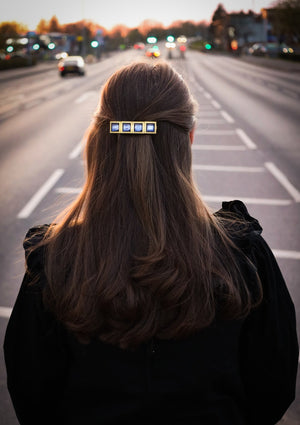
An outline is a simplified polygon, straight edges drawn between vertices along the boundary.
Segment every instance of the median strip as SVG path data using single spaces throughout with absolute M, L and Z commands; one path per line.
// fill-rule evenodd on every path
M 17 216 L 19 219 L 23 219 L 28 218 L 37 206 L 48 193 L 54 186 L 64 173 L 64 169 L 58 169 L 53 172 L 53 173 L 49 178 L 41 187 L 32 197 L 20 212 L 19 212 Z

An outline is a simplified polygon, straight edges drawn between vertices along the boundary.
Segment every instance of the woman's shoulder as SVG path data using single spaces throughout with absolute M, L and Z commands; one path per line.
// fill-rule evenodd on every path
M 45 247 L 42 243 L 44 240 L 47 232 L 51 224 L 44 224 L 42 225 L 34 226 L 28 230 L 25 236 L 23 243 L 23 247 L 25 251 L 26 266 L 28 271 L 39 271 L 43 267 L 44 259 L 44 251 Z
M 232 223 L 235 224 L 234 229 L 248 230 L 248 233 L 259 235 L 262 233 L 262 228 L 258 220 L 250 215 L 246 206 L 241 200 L 237 200 L 222 202 L 222 208 L 215 213 L 215 216 L 228 221 L 228 223 Z
M 242 249 L 246 251 L 258 243 L 264 240 L 261 236 L 263 230 L 258 220 L 250 215 L 246 206 L 242 201 L 238 200 L 228 201 L 222 203 L 222 208 L 213 214 L 217 218 L 218 218 L 228 235 L 233 241 L 237 245 Z

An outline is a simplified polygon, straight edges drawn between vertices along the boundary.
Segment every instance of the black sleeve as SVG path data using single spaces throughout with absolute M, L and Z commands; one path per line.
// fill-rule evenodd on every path
M 16 414 L 21 425 L 50 424 L 58 424 L 60 420 L 57 416 L 59 411 L 60 395 L 63 390 L 64 378 L 66 371 L 66 352 L 63 341 L 63 330 L 61 326 L 49 312 L 45 311 L 42 299 L 42 290 L 44 276 L 40 268 L 41 264 L 40 251 L 32 252 L 29 257 L 26 251 L 27 263 L 27 269 L 6 330 L 4 345 L 4 350 L 8 388 Z M 24 245 L 26 249 L 32 248 L 26 239 Z M 32 282 L 33 276 L 39 279 Z
M 274 425 L 279 421 L 295 398 L 295 392 L 299 350 L 298 346 L 294 305 L 276 260 L 271 250 L 262 237 L 257 235 L 253 241 L 250 255 L 251 259 L 256 266 L 263 286 L 263 301 L 245 320 L 241 336 L 241 349 L 240 356 L 242 377 L 246 391 L 248 410 L 249 423 L 255 425 Z

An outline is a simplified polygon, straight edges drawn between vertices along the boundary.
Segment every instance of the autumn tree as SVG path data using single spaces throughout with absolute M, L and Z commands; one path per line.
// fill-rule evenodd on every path
M 0 23 L 0 49 L 6 49 L 6 40 L 10 38 L 15 39 L 13 38 L 17 38 L 20 35 L 24 34 L 28 31 L 28 27 L 25 25 L 21 23 L 14 21 L 10 21 L 8 22 L 4 22 Z
M 50 19 L 48 28 L 48 32 L 61 32 L 61 27 L 58 20 L 56 16 L 55 15 Z
M 36 32 L 39 34 L 45 34 L 49 32 L 49 24 L 45 19 L 41 19 L 38 24 L 36 28 Z
M 220 3 L 215 11 L 213 15 L 212 20 L 210 27 L 210 31 L 212 36 L 214 40 L 217 45 L 222 46 L 224 43 L 226 36 L 227 14 L 227 13 L 223 5 L 223 4 Z
M 300 0 L 276 0 L 272 5 L 275 9 L 272 15 L 271 21 L 273 26 L 274 31 L 277 35 L 279 40 L 285 39 L 287 42 L 296 43 L 300 43 Z
M 127 35 L 127 39 L 129 44 L 132 45 L 137 42 L 144 40 L 144 38 L 142 34 L 140 32 L 138 28 L 134 28 L 129 31 Z

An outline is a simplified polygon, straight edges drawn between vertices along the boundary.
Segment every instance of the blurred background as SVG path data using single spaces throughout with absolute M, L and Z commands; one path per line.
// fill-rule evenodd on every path
M 0 259 L 0 340 L 2 346 L 8 319 L 19 289 L 24 271 L 23 239 L 29 227 L 53 221 L 57 213 L 76 197 L 81 189 L 84 178 L 82 155 L 84 136 L 98 102 L 102 86 L 110 75 L 121 66 L 138 60 L 167 61 L 183 76 L 199 105 L 193 153 L 193 173 L 201 194 L 213 212 L 219 210 L 223 201 L 239 199 L 245 202 L 251 215 L 258 218 L 263 228 L 263 234 L 278 261 L 296 308 L 299 337 L 300 297 L 300 171 L 300 0 L 280 0 L 272 2 L 261 0 L 224 0 L 221 4 L 217 1 L 186 0 L 182 2 L 152 0 L 99 2 L 94 0 L 40 2 L 11 0 L 0 4 Z M 0 423 L 6 425 L 18 425 L 7 390 L 3 353 L 1 349 L 0 356 Z M 298 375 L 296 399 L 279 424 L 293 425 L 300 424 L 300 379 Z

